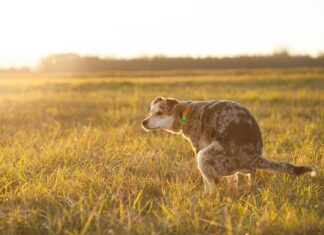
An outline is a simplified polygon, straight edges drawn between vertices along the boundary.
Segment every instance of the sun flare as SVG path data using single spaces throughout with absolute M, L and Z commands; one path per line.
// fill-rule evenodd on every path
M 314 55 L 324 50 L 324 30 L 322 26 L 324 22 L 324 2 L 319 0 L 283 1 L 278 0 L 265 2 L 256 0 L 240 1 L 218 1 L 208 0 L 204 1 L 190 0 L 170 1 L 172 0 L 156 1 L 143 0 L 135 1 L 126 0 L 116 1 L 62 1 L 36 0 L 24 1 L 13 0 L 0 2 L 0 26 L 1 30 L 0 45 L 0 67 L 28 65 L 35 65 L 39 58 L 54 53 L 73 52 L 77 53 L 104 56 L 129 57 L 162 54 L 170 56 L 188 55 L 193 56 L 203 56 L 214 55 L 218 56 L 243 54 L 270 53 L 277 48 L 284 46 L 297 53 L 307 53 Z

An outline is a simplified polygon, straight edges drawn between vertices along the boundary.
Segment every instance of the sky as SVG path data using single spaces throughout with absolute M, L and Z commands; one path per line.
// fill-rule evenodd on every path
M 231 56 L 245 54 L 267 54 L 282 48 L 287 48 L 294 53 L 309 54 L 315 56 L 324 51 L 324 0 L 187 0 L 27 0 L 0 0 L 0 67 L 21 66 L 35 66 L 40 58 L 50 54 L 74 52 L 83 55 L 92 55 L 129 58 L 129 57 L 162 55 L 173 56 L 192 56 L 196 57 L 211 56 Z

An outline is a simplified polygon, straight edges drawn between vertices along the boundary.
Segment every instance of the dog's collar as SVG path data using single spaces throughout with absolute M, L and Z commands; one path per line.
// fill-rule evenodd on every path
M 190 108 L 188 107 L 184 107 L 183 111 L 182 112 L 181 120 L 181 124 L 184 125 L 187 123 L 187 116 L 190 111 Z

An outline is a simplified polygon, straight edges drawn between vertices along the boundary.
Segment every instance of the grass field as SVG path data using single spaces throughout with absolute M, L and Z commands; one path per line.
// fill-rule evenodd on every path
M 324 69 L 283 70 L 229 71 L 224 72 L 194 73 L 190 76 L 183 73 L 153 74 L 124 74 L 120 76 L 66 76 L 2 77 L 0 81 L 0 234 L 324 234 L 324 145 Z M 159 95 L 191 100 L 230 99 L 240 102 L 254 114 L 262 130 L 265 145 L 264 152 L 269 159 L 314 166 L 319 171 L 316 179 L 306 175 L 299 177 L 259 170 L 257 174 L 257 187 L 250 190 L 243 177 L 238 190 L 232 189 L 224 179 L 213 198 L 203 197 L 203 183 L 196 165 L 196 160 L 188 142 L 181 137 L 163 132 L 147 133 L 140 128 L 141 121 L 148 112 L 150 100 Z

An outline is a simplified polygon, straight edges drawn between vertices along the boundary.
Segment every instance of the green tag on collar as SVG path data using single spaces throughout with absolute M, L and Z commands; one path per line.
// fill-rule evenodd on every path
M 188 114 L 190 110 L 189 107 L 185 107 L 182 114 L 181 120 L 181 124 L 184 125 L 187 123 L 187 114 Z

